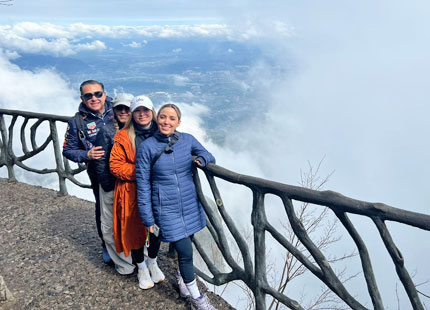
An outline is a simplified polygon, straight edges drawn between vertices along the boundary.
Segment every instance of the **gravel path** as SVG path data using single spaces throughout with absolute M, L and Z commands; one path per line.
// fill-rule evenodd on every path
M 124 276 L 117 274 L 112 266 L 106 265 L 102 262 L 101 249 L 95 226 L 93 203 L 71 196 L 59 197 L 56 191 L 21 183 L 10 183 L 5 179 L 0 178 L 0 273 L 15 300 L 0 303 L 0 309 L 8 310 L 35 309 L 124 309 L 129 310 L 140 309 L 190 309 L 189 302 L 180 299 L 174 287 L 175 261 L 166 256 L 167 246 L 163 244 L 158 262 L 166 277 L 166 281 L 157 285 L 152 289 L 145 291 L 139 289 L 136 275 Z M 209 298 L 218 309 L 234 309 L 220 297 L 208 292 Z

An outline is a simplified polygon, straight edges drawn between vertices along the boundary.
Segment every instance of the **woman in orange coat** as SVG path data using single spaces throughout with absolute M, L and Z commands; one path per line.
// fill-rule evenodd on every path
M 156 259 L 160 244 L 158 238 L 151 232 L 149 237 L 150 245 L 148 249 L 148 258 L 144 261 L 143 249 L 147 239 L 147 230 L 141 220 L 137 204 L 137 199 L 135 165 L 136 151 L 141 142 L 152 136 L 158 127 L 156 121 L 156 114 L 151 101 L 148 97 L 143 95 L 134 98 L 131 103 L 130 109 L 132 116 L 122 130 L 118 131 L 114 138 L 114 143 L 110 157 L 110 168 L 111 172 L 116 178 L 114 194 L 113 217 L 113 227 L 116 251 L 119 253 L 123 251 L 127 258 L 131 252 L 132 257 L 138 268 L 138 275 L 139 287 L 142 289 L 148 289 L 154 286 L 154 283 L 158 283 L 164 281 L 165 277 L 157 264 Z

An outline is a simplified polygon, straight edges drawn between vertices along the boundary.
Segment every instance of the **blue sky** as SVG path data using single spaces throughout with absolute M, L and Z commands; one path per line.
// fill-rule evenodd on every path
M 323 156 L 325 172 L 336 170 L 327 187 L 348 196 L 362 200 L 383 202 L 393 206 L 427 214 L 430 212 L 430 193 L 428 187 L 430 143 L 428 137 L 430 131 L 428 79 L 430 68 L 430 3 L 424 0 L 400 1 L 265 1 L 152 1 L 26 1 L 14 0 L 12 7 L 0 7 L 0 48 L 4 49 L 0 61 L 0 107 L 14 100 L 19 95 L 29 102 L 35 98 L 33 107 L 41 107 L 40 103 L 57 96 L 59 89 L 46 89 L 44 93 L 38 92 L 46 84 L 57 83 L 66 90 L 67 96 L 61 96 L 63 106 L 70 106 L 70 114 L 76 102 L 75 90 L 52 72 L 25 72 L 11 65 L 8 60 L 30 50 L 53 55 L 110 48 L 104 39 L 114 36 L 143 31 L 141 39 L 173 33 L 177 36 L 222 36 L 235 40 L 244 40 L 259 47 L 278 67 L 286 70 L 279 73 L 265 63 L 255 63 L 244 86 L 259 89 L 262 110 L 255 110 L 255 117 L 231 132 L 224 147 L 218 151 L 217 163 L 235 171 L 268 178 L 290 184 L 297 184 L 299 170 L 306 168 L 308 160 L 316 164 Z M 428 240 L 428 232 L 424 233 L 401 228 L 394 233 L 412 269 L 418 266 L 421 275 L 430 274 L 426 260 L 430 253 L 428 242 L 424 241 L 420 255 L 410 254 L 417 250 L 413 240 Z M 395 272 L 382 264 L 377 267 L 382 276 Z M 358 219 L 356 224 L 365 231 L 374 231 Z M 384 281 L 393 287 L 395 279 Z M 250 129 L 254 134 L 243 137 Z M 28 91 L 22 95 L 23 84 Z M 134 26 L 129 28 L 122 28 L 117 26 Z
M 168 22 L 175 21 L 183 22 L 191 20 L 196 21 L 206 21 L 212 19 L 217 18 L 217 7 L 214 2 L 210 1 L 102 1 L 98 0 L 94 1 L 86 1 L 80 0 L 71 2 L 67 1 L 41 0 L 43 1 L 13 0 L 13 6 L 5 8 L 1 8 L 2 23 L 13 23 L 22 20 L 47 21 L 51 22 L 55 21 L 67 23 L 79 21 L 84 21 L 91 24 L 98 23 L 113 25 L 116 24 L 138 24 L 156 21 Z

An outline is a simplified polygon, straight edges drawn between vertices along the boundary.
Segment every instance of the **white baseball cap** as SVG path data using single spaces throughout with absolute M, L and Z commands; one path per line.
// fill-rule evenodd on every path
M 119 93 L 114 99 L 112 102 L 113 103 L 113 107 L 115 107 L 119 105 L 123 105 L 129 107 L 130 109 L 132 99 L 134 98 L 132 94 L 124 93 Z
M 131 106 L 130 108 L 131 112 L 134 112 L 138 107 L 142 106 L 147 108 L 148 109 L 152 110 L 153 108 L 153 104 L 150 98 L 144 95 L 141 95 L 134 97 L 131 102 Z

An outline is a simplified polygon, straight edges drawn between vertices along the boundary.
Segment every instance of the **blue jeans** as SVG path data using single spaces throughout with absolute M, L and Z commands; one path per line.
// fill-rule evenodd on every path
M 178 262 L 180 273 L 183 279 L 186 284 L 191 282 L 195 279 L 195 275 L 193 263 L 193 251 L 192 244 L 193 234 L 192 236 L 179 240 L 175 242 L 171 242 L 176 250 L 178 254 Z

